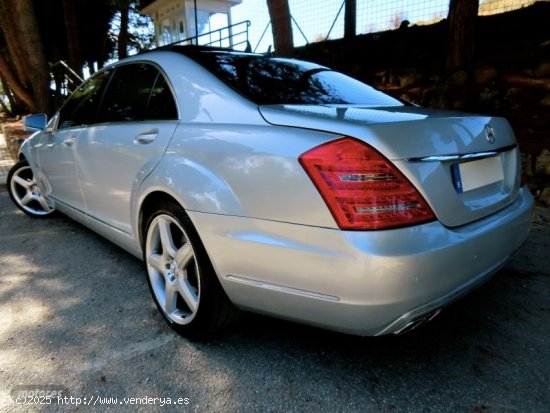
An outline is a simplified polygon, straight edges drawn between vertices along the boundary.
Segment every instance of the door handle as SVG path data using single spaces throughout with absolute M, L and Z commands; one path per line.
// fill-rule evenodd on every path
M 64 144 L 68 146 L 72 146 L 75 142 L 76 138 L 73 136 L 66 138 L 63 142 Z
M 143 133 L 137 136 L 135 140 L 139 143 L 146 144 L 155 141 L 158 135 L 158 130 L 154 129 L 156 130 L 151 130 Z

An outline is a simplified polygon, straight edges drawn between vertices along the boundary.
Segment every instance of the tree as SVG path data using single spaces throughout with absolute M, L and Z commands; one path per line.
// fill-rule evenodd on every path
M 119 7 L 120 17 L 120 26 L 118 35 L 117 50 L 119 59 L 126 57 L 128 52 L 129 35 L 128 28 L 130 8 L 130 4 L 129 0 L 116 0 Z
M 80 34 L 78 29 L 79 25 L 79 19 L 75 1 L 71 0 L 63 0 L 63 9 L 66 32 L 67 46 L 68 64 L 71 69 L 81 77 L 82 77 L 82 70 L 83 62 L 81 48 Z
M 138 53 L 155 47 L 154 40 L 154 26 L 151 18 L 143 15 L 139 12 L 140 3 L 135 1 L 121 0 L 114 0 L 118 10 L 111 20 L 109 35 L 112 42 L 117 44 L 116 52 L 110 57 L 120 59 L 127 56 L 130 53 Z
M 266 0 L 271 21 L 274 44 L 276 54 L 282 56 L 290 56 L 293 52 L 293 37 L 290 10 L 288 0 Z
M 476 23 L 479 4 L 479 0 L 450 0 L 448 17 L 449 33 L 449 47 L 447 61 L 447 72 L 452 73 L 461 70 L 471 71 L 474 57 L 476 37 Z
M 31 0 L 0 0 L 0 23 L 8 46 L 8 50 L 16 71 L 13 71 L 3 55 L 0 59 L 0 73 L 12 91 L 33 111 L 38 111 L 48 113 L 52 113 L 52 107 L 49 90 L 49 69 L 32 2 Z
M 344 38 L 348 39 L 354 37 L 356 34 L 356 0 L 345 0 L 345 4 L 344 27 Z
M 16 103 L 10 105 L 13 112 L 22 113 L 27 111 L 51 113 L 53 109 L 50 86 L 50 65 L 62 60 L 67 62 L 70 68 L 82 77 L 83 68 L 86 64 L 90 73 L 101 67 L 110 59 L 126 56 L 128 50 L 141 50 L 151 44 L 151 35 L 143 28 L 147 27 L 149 20 L 145 20 L 138 12 L 140 0 L 0 0 L 0 79 L 4 82 L 3 93 Z M 118 30 L 114 36 L 111 31 L 114 18 L 118 19 Z M 57 84 L 62 85 L 63 75 L 54 75 Z M 132 32 L 132 24 L 140 27 L 136 32 Z

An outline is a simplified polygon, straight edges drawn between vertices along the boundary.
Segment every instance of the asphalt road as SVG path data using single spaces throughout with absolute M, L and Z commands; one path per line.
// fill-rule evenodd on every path
M 503 271 L 483 287 L 448 309 L 430 324 L 402 337 L 356 338 L 254 315 L 245 316 L 229 333 L 208 342 L 191 342 L 174 334 L 157 314 L 149 294 L 142 263 L 107 241 L 67 218 L 32 219 L 17 211 L 11 204 L 4 186 L 0 188 L 0 411 L 122 411 L 272 412 L 550 412 L 550 212 L 539 208 L 529 241 Z M 65 404 L 15 406 L 9 394 L 30 395 L 19 390 L 61 391 Z M 100 405 L 108 400 L 116 406 Z

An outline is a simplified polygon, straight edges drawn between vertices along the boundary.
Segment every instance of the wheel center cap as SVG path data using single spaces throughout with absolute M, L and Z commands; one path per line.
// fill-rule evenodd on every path
M 177 274 L 178 272 L 178 267 L 176 262 L 175 260 L 170 263 L 170 269 L 173 274 Z

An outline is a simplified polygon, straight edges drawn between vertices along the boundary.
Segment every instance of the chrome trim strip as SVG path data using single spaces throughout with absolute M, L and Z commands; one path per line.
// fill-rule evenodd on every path
M 224 278 L 228 279 L 228 280 L 255 287 L 299 296 L 308 298 L 319 299 L 326 301 L 336 302 L 340 301 L 339 297 L 293 288 L 269 283 L 262 281 L 247 278 L 238 276 L 228 275 Z
M 517 144 L 511 145 L 494 150 L 481 152 L 458 155 L 441 155 L 421 157 L 411 158 L 406 159 L 409 162 L 440 162 L 451 161 L 468 160 L 481 159 L 495 156 L 500 153 L 509 151 L 516 148 Z
M 54 197 L 55 196 L 48 195 L 47 197 L 52 200 L 53 200 L 55 204 L 59 204 L 66 209 L 69 209 L 73 211 L 81 214 L 85 216 L 87 215 L 85 211 L 81 210 L 70 205 Z
M 94 222 L 99 223 L 108 227 L 112 229 L 121 234 L 128 236 L 132 236 L 132 232 L 127 232 L 115 227 L 107 222 L 97 218 L 77 208 L 75 208 L 66 203 L 55 198 L 49 196 L 50 199 L 54 200 L 55 203 L 60 205 L 66 209 L 69 209 L 83 215 Z

